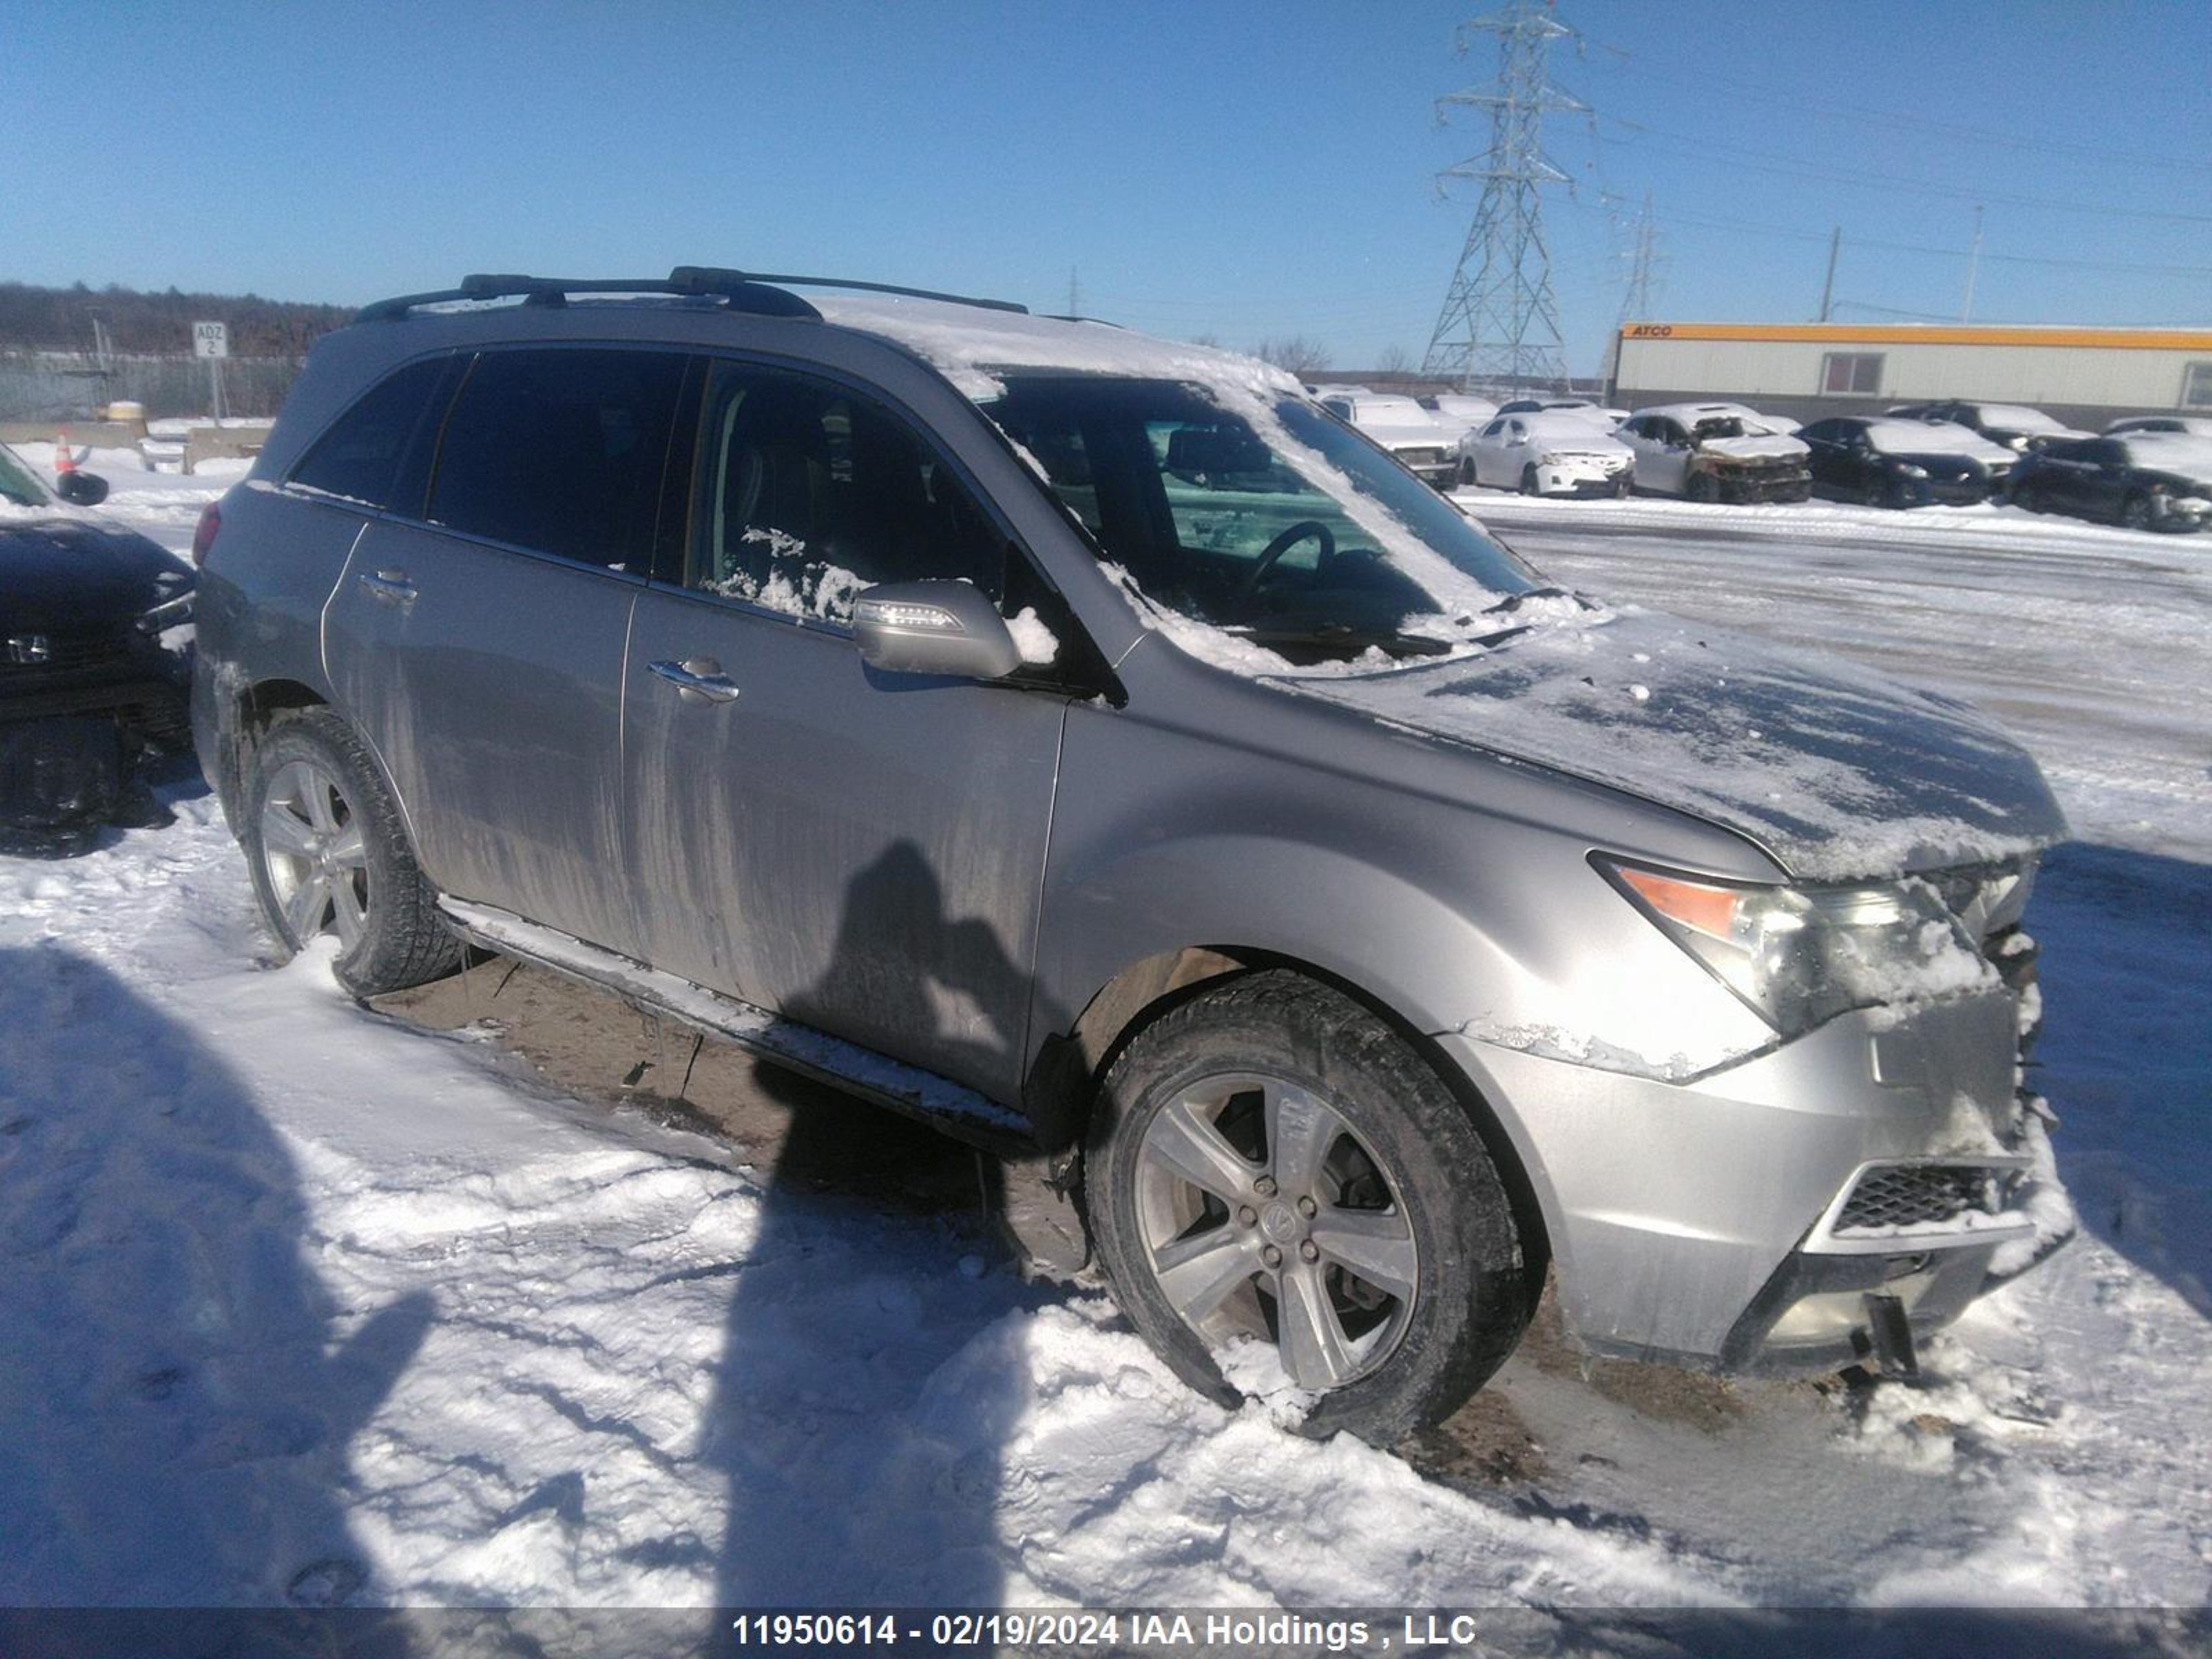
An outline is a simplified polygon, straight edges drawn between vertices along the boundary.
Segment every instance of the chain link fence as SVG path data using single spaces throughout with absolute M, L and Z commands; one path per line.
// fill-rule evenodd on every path
M 213 410 L 208 362 L 185 356 L 114 355 L 97 363 L 85 354 L 16 349 L 0 351 L 0 421 L 85 419 L 97 408 L 118 400 L 140 403 L 149 418 L 208 416 Z M 221 362 L 225 412 L 235 417 L 273 416 L 304 365 L 304 357 L 232 357 Z

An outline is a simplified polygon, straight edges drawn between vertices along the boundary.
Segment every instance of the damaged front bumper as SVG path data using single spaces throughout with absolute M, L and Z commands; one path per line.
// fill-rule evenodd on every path
M 1437 1039 L 1494 1109 L 1531 1176 L 1549 1237 L 1565 1323 L 1580 1346 L 1601 1355 L 1735 1371 L 1820 1371 L 1880 1358 L 1885 1312 L 1913 1337 L 1947 1324 L 1986 1287 L 2064 1242 L 2073 1221 L 2049 1158 L 2045 1108 L 2017 1090 L 2019 999 L 2008 990 L 1990 990 L 1910 1011 L 1859 1011 L 1751 1058 L 1685 1081 L 1627 1074 L 1454 1034 Z
M 1632 462 L 1625 458 L 1617 461 L 1572 458 L 1562 460 L 1539 463 L 1531 467 L 1537 493 L 1545 495 L 1566 495 L 1580 497 L 1609 496 L 1625 494 L 1630 484 Z

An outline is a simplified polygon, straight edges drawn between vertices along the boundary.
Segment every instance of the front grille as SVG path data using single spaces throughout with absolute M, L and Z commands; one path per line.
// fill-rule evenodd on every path
M 1395 453 L 1398 458 L 1407 465 L 1413 466 L 1439 465 L 1445 459 L 1445 452 L 1439 448 L 1416 447 L 1398 449 Z
M 2006 1169 L 1961 1164 L 1899 1164 L 1869 1169 L 1860 1176 L 1838 1216 L 1833 1230 L 1838 1235 L 1948 1225 L 1968 1213 L 1998 1214 L 2005 1209 L 2015 1172 Z
M 9 634 L 0 651 L 0 690 L 27 688 L 60 679 L 128 667 L 133 650 L 129 637 L 117 635 L 60 635 Z M 36 660 L 18 660 L 34 654 Z

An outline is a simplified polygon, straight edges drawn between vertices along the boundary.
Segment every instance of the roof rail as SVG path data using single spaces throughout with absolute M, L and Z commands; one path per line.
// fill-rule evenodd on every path
M 565 306 L 571 295 L 642 295 L 722 299 L 731 308 L 766 315 L 819 319 L 819 311 L 799 296 L 734 272 L 705 270 L 685 267 L 665 279 L 562 279 L 514 274 L 474 274 L 465 276 L 457 289 L 400 296 L 373 303 L 356 313 L 356 323 L 403 319 L 416 308 L 431 305 L 520 298 L 526 305 L 555 307 Z
M 669 280 L 672 285 L 690 282 L 710 285 L 739 283 L 792 286 L 830 288 L 930 300 L 1013 313 L 1028 314 L 1028 307 L 1019 303 L 874 282 L 799 275 L 754 273 L 725 268 L 684 265 L 672 269 Z
M 819 319 L 820 313 L 804 299 L 786 290 L 793 286 L 830 288 L 925 299 L 1027 315 L 1027 307 L 1018 303 L 872 282 L 805 276 L 757 274 L 726 268 L 685 265 L 675 267 L 665 279 L 562 279 L 514 274 L 475 274 L 465 276 L 457 289 L 404 295 L 374 302 L 356 313 L 356 323 L 402 319 L 416 308 L 434 305 L 520 298 L 527 306 L 564 307 L 571 295 L 647 295 L 723 300 L 732 309 L 773 316 Z

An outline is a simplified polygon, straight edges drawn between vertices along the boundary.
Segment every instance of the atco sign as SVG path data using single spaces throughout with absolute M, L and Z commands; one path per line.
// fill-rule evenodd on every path
M 1674 332 L 1674 325 L 1667 324 L 1637 324 L 1630 326 L 1626 331 L 1630 337 L 1668 337 Z

